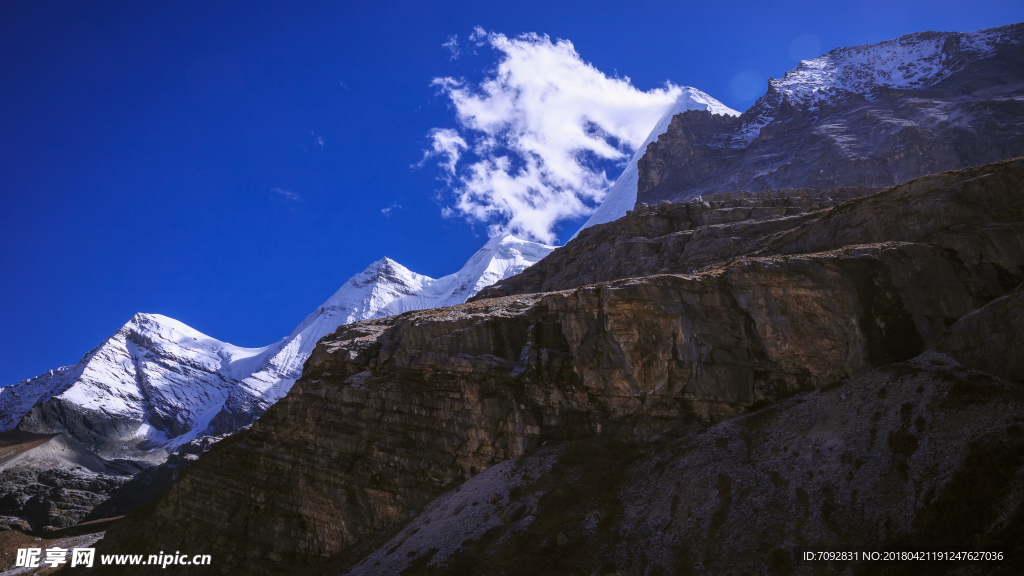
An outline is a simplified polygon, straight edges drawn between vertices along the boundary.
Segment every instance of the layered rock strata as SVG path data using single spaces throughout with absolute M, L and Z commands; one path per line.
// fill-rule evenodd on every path
M 1024 229 L 1021 192 L 1024 181 L 1024 159 L 1015 159 L 975 168 L 922 177 L 879 193 L 863 188 L 822 191 L 800 190 L 761 194 L 731 193 L 641 208 L 614 222 L 587 228 L 575 239 L 520 274 L 482 290 L 475 300 L 507 295 L 551 291 L 655 273 L 687 274 L 739 256 L 764 256 L 822 251 L 850 245 L 894 241 L 923 243 L 955 251 L 965 265 L 998 282 L 1004 292 L 1024 279 L 1024 272 L 1017 266 L 1023 254 L 1019 239 Z
M 618 279 L 644 276 L 654 273 L 689 273 L 716 262 L 752 252 L 770 235 L 802 225 L 814 217 L 810 215 L 848 200 L 878 192 L 880 188 L 852 187 L 821 191 L 807 189 L 775 191 L 757 194 L 744 192 L 722 193 L 683 202 L 640 207 L 615 221 L 581 230 L 577 237 L 539 262 L 533 267 L 484 289 L 469 302 L 508 295 L 552 291 Z
M 680 439 L 666 436 L 642 445 L 595 439 L 549 444 L 524 457 L 498 464 L 430 503 L 396 529 L 371 539 L 323 573 L 352 575 L 445 574 L 847 574 L 1016 574 L 1024 570 L 1024 481 L 1024 388 L 999 377 L 1007 372 L 986 373 L 963 366 L 950 356 L 930 351 L 911 360 L 864 372 L 833 387 L 804 394 Z M 976 312 L 956 324 L 939 348 L 970 340 L 972 361 L 994 364 L 1007 355 L 1020 362 L 1022 350 L 1003 348 L 998 338 L 1021 338 L 1024 323 L 1005 321 L 1003 303 Z M 909 550 L 945 547 L 1002 552 L 1002 561 L 927 563 L 923 562 L 807 563 L 796 552 L 800 546 L 820 549 Z M 1024 301 L 1024 290 L 1018 290 L 1011 299 Z
M 776 220 L 740 223 L 764 231 L 750 231 L 749 255 L 724 250 L 719 261 L 692 274 L 650 274 L 546 293 L 510 296 L 347 325 L 319 342 L 292 391 L 249 429 L 218 444 L 188 469 L 161 500 L 110 531 L 103 550 L 126 552 L 157 548 L 216 554 L 217 560 L 205 573 L 307 573 L 330 562 L 344 562 L 387 528 L 450 489 L 504 461 L 528 455 L 545 442 L 600 438 L 635 445 L 688 434 L 793 395 L 826 389 L 867 370 L 911 359 L 942 340 L 947 329 L 972 311 L 1005 294 L 1024 278 L 1024 188 L 1024 162 L 1016 161 L 922 179 L 803 217 L 798 226 L 777 226 Z M 777 454 L 796 420 L 763 439 L 766 454 Z M 710 474 L 715 459 L 702 434 L 692 459 Z M 693 477 L 698 491 L 719 484 L 722 499 L 732 498 L 731 481 Z M 912 440 L 890 433 L 895 452 L 910 457 Z M 850 451 L 875 449 L 877 430 L 866 449 L 851 438 Z M 727 507 L 711 532 L 714 539 L 731 513 Z M 755 454 L 745 446 L 736 453 L 738 466 Z M 862 383 L 861 396 L 878 395 L 872 384 Z M 936 390 L 926 396 L 931 403 L 950 393 Z M 742 471 L 722 468 L 719 475 L 741 477 Z M 898 389 L 901 398 L 924 383 Z M 709 500 L 693 502 L 693 515 Z

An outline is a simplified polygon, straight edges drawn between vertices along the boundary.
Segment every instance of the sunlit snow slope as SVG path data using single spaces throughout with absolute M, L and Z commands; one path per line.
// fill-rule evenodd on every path
M 200 435 L 228 433 L 249 424 L 290 390 L 317 341 L 343 324 L 413 310 L 461 303 L 487 285 L 520 272 L 551 252 L 555 248 L 507 236 L 490 239 L 457 273 L 437 279 L 417 274 L 385 257 L 352 278 L 282 341 L 263 348 L 241 348 L 214 339 L 170 318 L 154 314 L 139 314 L 76 364 L 0 389 L 0 432 L 18 428 L 39 433 L 65 432 L 85 447 L 106 458 L 162 458 L 166 451 Z
M 621 174 L 613 184 L 605 198 L 590 218 L 579 230 L 582 230 L 594 225 L 609 222 L 624 216 L 627 210 L 632 210 L 636 202 L 638 179 L 637 163 L 644 154 L 648 145 L 666 132 L 673 116 L 687 110 L 707 110 L 715 114 L 724 114 L 738 117 L 740 113 L 726 106 L 707 94 L 695 88 L 686 87 L 677 101 L 668 108 L 653 128 L 645 140 L 636 150 Z M 573 237 L 579 234 L 578 230 Z
M 351 278 L 321 306 L 301 323 L 260 368 L 244 379 L 232 393 L 208 433 L 225 433 L 249 423 L 285 394 L 300 375 L 303 363 L 310 355 L 317 341 L 343 324 L 365 319 L 384 317 L 414 310 L 459 304 L 494 282 L 515 275 L 538 261 L 552 251 L 554 247 L 518 239 L 511 235 L 490 239 L 464 266 L 459 272 L 437 279 L 415 273 L 389 258 L 383 258 Z

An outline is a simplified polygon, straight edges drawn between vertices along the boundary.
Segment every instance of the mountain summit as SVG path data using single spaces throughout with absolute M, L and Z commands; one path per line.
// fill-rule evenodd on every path
M 354 276 L 280 342 L 261 348 L 241 348 L 209 337 L 176 320 L 156 314 L 138 314 L 76 364 L 0 389 L 0 432 L 16 429 L 39 434 L 63 433 L 87 449 L 107 459 L 122 458 L 160 460 L 172 449 L 201 436 L 229 433 L 248 425 L 289 391 L 317 342 L 343 324 L 415 310 L 461 303 L 487 285 L 520 272 L 550 253 L 555 248 L 507 235 L 490 239 L 457 273 L 435 279 L 411 271 L 386 257 Z
M 635 152 L 620 175 L 612 185 L 602 203 L 580 229 L 585 229 L 594 225 L 613 221 L 625 215 L 627 211 L 633 209 L 637 195 L 638 173 L 637 165 L 646 151 L 648 144 L 657 140 L 659 136 L 665 133 L 673 117 L 688 110 L 698 110 L 710 112 L 711 114 L 737 117 L 741 113 L 726 106 L 709 95 L 695 88 L 686 87 L 675 103 L 669 107 L 652 129 L 648 136 Z M 578 230 L 570 240 L 578 235 Z
M 212 435 L 224 434 L 251 423 L 271 405 L 285 395 L 301 373 L 303 364 L 322 337 L 335 331 L 339 326 L 360 320 L 385 317 L 415 310 L 459 304 L 494 282 L 517 274 L 546 256 L 554 247 L 519 239 L 511 235 L 491 238 L 458 272 L 436 279 L 413 272 L 390 258 L 382 258 L 351 278 L 322 305 L 305 319 L 251 375 L 242 379 L 230 396 L 206 433 Z
M 973 166 L 1024 155 L 1024 23 L 967 33 L 929 32 L 911 34 L 876 44 L 836 49 L 820 57 L 804 61 L 781 78 L 769 80 L 767 92 L 738 118 L 690 110 L 674 116 L 665 133 L 649 145 L 638 163 L 638 202 L 650 204 L 724 192 L 807 188 L 819 190 L 853 186 L 890 186 L 927 174 Z

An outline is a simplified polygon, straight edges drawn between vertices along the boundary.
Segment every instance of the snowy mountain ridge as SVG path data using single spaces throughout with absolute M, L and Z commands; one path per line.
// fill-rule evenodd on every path
M 457 273 L 436 279 L 413 272 L 386 256 L 351 278 L 321 306 L 300 323 L 261 367 L 242 380 L 224 405 L 224 409 L 212 423 L 208 434 L 223 434 L 247 424 L 286 394 L 301 373 L 302 366 L 319 340 L 342 325 L 360 320 L 390 316 L 413 310 L 447 306 L 462 303 L 490 284 L 519 273 L 551 252 L 555 247 L 519 239 L 511 234 L 490 239 Z
M 947 32 L 926 32 L 910 34 L 875 44 L 835 49 L 820 57 L 804 61 L 782 78 L 770 80 L 770 84 L 781 93 L 794 100 L 806 101 L 827 98 L 837 89 L 868 95 L 879 88 L 921 89 L 928 87 L 962 69 L 973 61 L 992 54 L 999 43 L 1017 43 L 1008 26 L 967 33 Z
M 1024 154 L 1024 121 L 1020 111 L 1024 77 L 1024 22 L 972 32 L 921 32 L 874 44 L 835 49 L 819 57 L 803 61 L 781 78 L 769 80 L 766 92 L 739 117 L 686 112 L 674 116 L 664 134 L 650 144 L 638 164 L 637 203 L 677 202 L 704 195 L 738 191 L 757 192 L 786 189 L 820 190 L 851 187 L 887 187 L 928 174 L 986 164 Z
M 581 231 L 594 225 L 613 221 L 625 215 L 626 211 L 632 210 L 636 202 L 638 183 L 638 173 L 637 164 L 645 153 L 648 145 L 657 140 L 659 136 L 665 133 L 674 115 L 689 110 L 706 110 L 714 114 L 733 116 L 740 116 L 739 112 L 728 107 L 704 92 L 692 87 L 684 87 L 682 93 L 675 103 L 668 108 L 652 129 L 642 144 L 637 148 L 620 175 L 612 185 L 605 198 L 592 215 L 570 239 L 575 238 Z
M 920 32 L 873 44 L 835 49 L 817 58 L 803 61 L 781 78 L 768 80 L 768 91 L 751 109 L 754 117 L 744 124 L 739 137 L 733 139 L 732 148 L 742 148 L 758 137 L 761 129 L 775 119 L 773 112 L 785 100 L 796 103 L 813 112 L 823 105 L 839 103 L 854 93 L 872 101 L 881 89 L 926 89 L 964 69 L 973 62 L 993 55 L 999 46 L 1019 43 L 1019 25 L 1010 25 L 967 33 L 951 32 Z
M 210 337 L 174 319 L 156 314 L 138 314 L 79 362 L 0 389 L 0 432 L 16 428 L 37 433 L 64 432 L 92 451 L 106 458 L 161 459 L 169 450 L 198 437 L 232 432 L 250 423 L 289 391 L 318 340 L 343 324 L 420 309 L 461 303 L 485 286 L 519 272 L 550 253 L 555 248 L 507 236 L 490 239 L 459 272 L 437 279 L 414 273 L 391 259 L 383 258 L 349 280 L 285 339 L 263 348 L 241 348 Z

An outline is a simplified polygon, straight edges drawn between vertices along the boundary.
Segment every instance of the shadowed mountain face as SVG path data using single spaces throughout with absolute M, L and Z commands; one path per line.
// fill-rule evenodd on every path
M 770 80 L 768 92 L 738 118 L 690 110 L 674 117 L 666 133 L 650 144 L 639 164 L 638 203 L 654 204 L 663 200 L 678 201 L 703 195 L 741 190 L 756 192 L 793 188 L 828 189 L 849 186 L 887 186 L 936 172 L 979 165 L 1024 155 L 1024 23 L 970 33 L 919 33 L 872 45 L 838 49 L 813 60 L 805 61 L 782 78 Z
M 922 178 L 841 203 L 800 199 L 794 215 L 785 215 L 786 192 L 769 196 L 781 206 L 724 206 L 730 223 L 719 223 L 713 205 L 669 205 L 641 210 L 619 221 L 593 227 L 564 248 L 567 270 L 545 270 L 540 293 L 513 295 L 346 325 L 319 342 L 292 390 L 249 429 L 220 442 L 190 466 L 160 500 L 111 528 L 98 553 L 178 550 L 215 555 L 214 565 L 195 569 L 196 574 L 251 574 L 560 573 L 575 565 L 585 573 L 744 573 L 772 563 L 789 570 L 795 544 L 885 546 L 945 543 L 1019 547 L 1024 397 L 1016 383 L 1021 351 L 1000 346 L 1020 339 L 1018 286 L 1024 278 L 1024 159 Z M 587 262 L 586 243 L 609 250 L 593 284 L 581 285 L 574 263 Z M 630 241 L 617 248 L 615 230 L 631 231 Z

